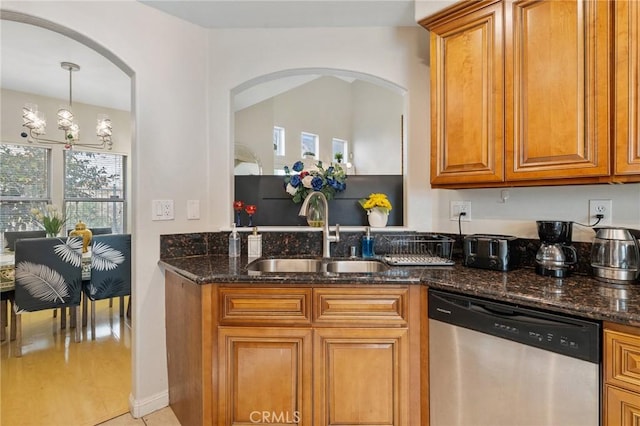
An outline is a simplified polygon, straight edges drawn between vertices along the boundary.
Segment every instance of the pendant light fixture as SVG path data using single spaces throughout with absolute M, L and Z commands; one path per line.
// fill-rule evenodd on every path
M 64 131 L 64 141 L 40 137 L 46 133 L 46 119 L 42 111 L 38 111 L 38 106 L 34 104 L 25 104 L 22 110 L 23 126 L 28 129 L 28 133 L 23 132 L 22 136 L 27 138 L 29 143 L 61 144 L 65 146 L 65 149 L 71 149 L 75 146 L 77 146 L 112 149 L 112 123 L 108 116 L 103 114 L 98 115 L 96 130 L 98 141 L 93 143 L 80 142 L 79 128 L 78 124 L 74 122 L 74 116 L 72 110 L 72 73 L 80 70 L 80 66 L 70 62 L 61 62 L 61 68 L 69 72 L 69 102 L 68 106 L 62 106 L 57 113 L 57 121 L 58 129 Z

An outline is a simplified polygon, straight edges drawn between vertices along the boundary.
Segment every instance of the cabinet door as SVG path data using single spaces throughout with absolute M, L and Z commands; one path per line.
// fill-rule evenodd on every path
M 541 180 L 563 178 L 607 177 L 610 173 L 610 117 L 609 99 L 610 31 L 610 13 L 612 1 L 567 0 L 563 1 L 507 1 L 505 12 L 507 26 L 505 39 L 506 55 L 505 95 L 506 101 L 506 181 Z
M 346 329 L 318 329 L 314 331 L 314 425 L 408 425 L 408 342 L 406 329 Z
M 604 378 L 605 382 L 611 384 L 628 389 L 640 394 L 640 336 L 637 335 L 637 331 L 633 334 L 617 330 L 605 329 L 604 336 Z
M 609 385 L 605 385 L 605 408 L 603 426 L 636 426 L 640 424 L 640 397 L 638 394 L 623 390 L 619 388 Z
M 615 155 L 614 172 L 616 181 L 636 181 L 640 179 L 640 40 L 640 1 L 617 1 L 615 5 L 616 13 L 615 19 L 616 33 L 615 93 L 616 97 L 615 112 Z
M 504 175 L 504 153 L 503 50 L 502 2 L 479 8 L 470 2 L 465 4 L 463 10 L 454 9 L 446 14 L 440 15 L 433 21 L 420 22 L 431 32 L 431 184 L 436 187 L 440 185 L 449 186 L 478 183 L 502 182 Z
M 312 353 L 311 328 L 227 327 L 220 327 L 218 336 L 219 394 L 219 425 L 282 424 L 311 425 L 312 419 L 311 393 Z

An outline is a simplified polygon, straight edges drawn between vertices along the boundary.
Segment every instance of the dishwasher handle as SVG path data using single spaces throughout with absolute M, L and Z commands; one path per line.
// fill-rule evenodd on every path
M 503 319 L 517 321 L 523 323 L 528 323 L 534 325 L 543 325 L 558 326 L 565 322 L 560 317 L 550 320 L 537 316 L 527 315 L 515 310 L 508 305 L 494 305 L 489 306 L 485 304 L 480 304 L 474 301 L 469 303 L 468 309 L 478 313 Z M 568 324 L 569 326 L 573 326 L 573 324 Z

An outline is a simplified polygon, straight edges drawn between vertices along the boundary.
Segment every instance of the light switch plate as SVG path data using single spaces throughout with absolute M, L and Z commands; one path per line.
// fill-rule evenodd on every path
M 188 200 L 187 203 L 187 219 L 189 220 L 193 220 L 200 219 L 200 207 L 199 200 Z

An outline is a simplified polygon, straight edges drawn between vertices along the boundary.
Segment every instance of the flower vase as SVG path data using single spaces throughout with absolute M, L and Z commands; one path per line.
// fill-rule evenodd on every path
M 317 196 L 309 201 L 307 216 L 306 215 L 308 225 L 312 227 L 323 227 L 324 225 L 325 217 L 324 204 L 319 201 Z
M 388 212 L 378 207 L 374 207 L 367 211 L 369 225 L 374 228 L 382 228 L 387 225 L 388 217 Z

